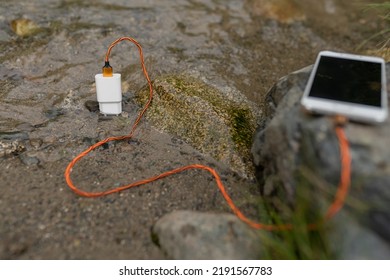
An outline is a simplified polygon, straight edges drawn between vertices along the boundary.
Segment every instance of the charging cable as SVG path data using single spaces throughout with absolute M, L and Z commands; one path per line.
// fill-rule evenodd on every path
M 70 189 L 78 195 L 85 197 L 92 198 L 100 197 L 119 192 L 135 187 L 147 184 L 184 171 L 192 169 L 197 169 L 207 171 L 213 176 L 222 195 L 236 216 L 251 227 L 257 229 L 262 229 L 270 231 L 285 230 L 291 230 L 294 226 L 290 224 L 279 225 L 258 223 L 246 217 L 235 204 L 227 192 L 225 187 L 217 171 L 211 167 L 199 164 L 194 164 L 185 166 L 168 171 L 152 177 L 115 188 L 100 192 L 92 192 L 84 191 L 76 187 L 71 178 L 71 172 L 76 163 L 92 151 L 108 142 L 115 141 L 119 141 L 132 138 L 137 127 L 140 121 L 151 104 L 153 97 L 153 86 L 146 69 L 141 45 L 134 39 L 130 37 L 121 37 L 112 43 L 107 50 L 105 58 L 105 63 L 102 70 L 101 79 L 111 78 L 115 76 L 109 62 L 109 57 L 113 47 L 122 41 L 130 41 L 138 48 L 142 70 L 149 86 L 149 98 L 134 122 L 129 134 L 122 136 L 107 138 L 98 142 L 82 152 L 73 159 L 68 165 L 64 174 L 66 182 Z M 341 164 L 341 173 L 339 185 L 333 202 L 329 207 L 323 219 L 328 220 L 338 213 L 343 206 L 348 193 L 350 183 L 351 171 L 351 159 L 348 141 L 343 127 L 346 119 L 339 116 L 335 118 L 335 131 L 339 144 Z M 315 229 L 322 221 L 315 224 L 309 224 L 307 229 Z M 118 109 L 118 107 L 114 105 L 114 111 Z

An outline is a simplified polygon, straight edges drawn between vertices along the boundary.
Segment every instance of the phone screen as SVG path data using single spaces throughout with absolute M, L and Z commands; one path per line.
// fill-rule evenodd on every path
M 353 103 L 377 107 L 381 107 L 381 68 L 382 64 L 374 62 L 354 60 L 335 57 L 321 56 L 318 66 L 312 85 L 311 89 L 308 95 L 311 97 L 321 98 L 350 103 Z

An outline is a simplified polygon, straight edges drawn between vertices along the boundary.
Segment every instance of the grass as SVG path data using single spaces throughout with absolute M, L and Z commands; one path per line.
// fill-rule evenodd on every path
M 279 194 L 271 198 L 264 198 L 262 209 L 259 209 L 263 214 L 267 213 L 269 223 L 280 225 L 289 223 L 293 225 L 293 229 L 287 231 L 261 232 L 262 242 L 264 246 L 263 259 L 294 260 L 317 260 L 338 259 L 334 246 L 329 245 L 332 241 L 330 237 L 332 230 L 332 222 L 324 222 L 323 218 L 327 208 L 331 203 L 336 187 L 331 185 L 320 178 L 308 169 L 302 167 L 297 173 L 297 180 L 294 207 L 287 207 L 283 200 Z M 309 224 L 318 225 L 315 229 L 308 229 Z M 282 185 L 276 188 L 281 189 Z
M 375 54 L 379 55 L 383 57 L 388 61 L 390 61 L 390 30 L 390 2 L 389 1 L 382 3 L 374 3 L 365 5 L 366 10 L 375 10 L 378 14 L 378 16 L 382 18 L 383 22 L 383 29 L 374 34 L 362 42 L 357 48 L 358 51 L 369 42 L 375 40 L 377 43 L 378 48 L 376 51 L 372 51 L 368 54 Z
M 381 3 L 365 4 L 366 10 L 375 10 L 378 12 L 378 16 L 381 17 L 385 24 L 386 24 L 390 23 L 390 2 L 383 2 L 385 3 Z M 379 32 L 372 35 L 372 37 L 380 36 L 384 34 L 386 34 L 390 32 L 390 27 L 388 28 L 386 28 Z

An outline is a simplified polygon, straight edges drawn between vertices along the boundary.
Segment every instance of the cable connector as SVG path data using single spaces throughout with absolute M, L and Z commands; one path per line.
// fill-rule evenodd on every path
M 111 76 L 105 75 L 104 71 L 105 67 L 103 67 L 103 74 L 96 74 L 95 79 L 97 96 L 97 100 L 99 103 L 99 108 L 101 113 L 105 115 L 119 115 L 122 111 L 122 101 L 121 78 L 121 74 L 116 73 L 112 73 L 112 67 L 111 70 Z
M 337 115 L 333 116 L 333 119 L 335 126 L 341 126 L 341 127 L 345 126 L 348 122 L 348 118 L 342 115 Z
M 105 61 L 105 65 L 102 68 L 102 73 L 104 77 L 112 77 L 113 75 L 113 68 L 110 66 L 109 61 Z

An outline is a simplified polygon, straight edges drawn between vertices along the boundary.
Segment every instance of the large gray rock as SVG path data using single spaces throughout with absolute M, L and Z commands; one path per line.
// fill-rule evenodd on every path
M 262 245 L 261 238 L 258 232 L 250 228 L 236 217 L 230 214 L 225 214 L 205 213 L 189 211 L 176 211 L 165 216 L 158 221 L 153 228 L 153 235 L 161 248 L 170 258 L 177 259 L 257 259 L 261 257 Z
M 300 100 L 312 67 L 308 67 L 282 78 L 267 94 L 265 112 L 267 117 L 266 124 L 259 128 L 252 147 L 252 153 L 263 194 L 271 199 L 276 197 L 281 201 L 290 206 L 296 206 L 297 193 L 310 192 L 314 193 L 315 204 L 322 213 L 333 199 L 340 176 L 340 161 L 338 143 L 331 118 L 324 116 L 315 116 L 307 114 L 301 109 Z M 342 211 L 352 216 L 360 225 L 370 232 L 372 238 L 377 239 L 377 247 L 371 250 L 384 250 L 384 254 L 389 251 L 390 231 L 390 151 L 388 147 L 390 143 L 390 122 L 388 118 L 385 123 L 378 125 L 366 125 L 352 122 L 347 125 L 346 132 L 350 145 L 352 160 L 352 182 L 346 205 Z M 356 247 L 363 241 L 354 239 Z M 345 251 L 342 255 L 350 257 Z M 390 76 L 388 71 L 388 81 Z
M 343 211 L 334 217 L 331 223 L 332 226 L 328 236 L 330 249 L 335 256 L 339 259 L 358 260 L 364 259 L 373 260 L 390 260 L 390 248 L 387 242 L 377 234 L 376 234 L 368 227 L 361 226 L 353 216 Z

